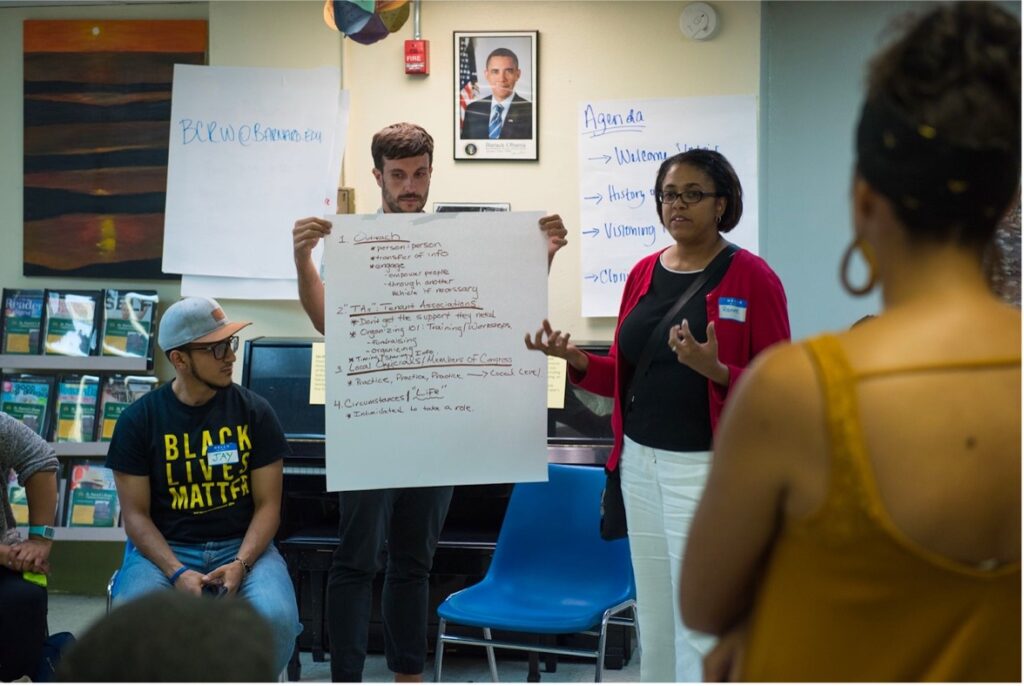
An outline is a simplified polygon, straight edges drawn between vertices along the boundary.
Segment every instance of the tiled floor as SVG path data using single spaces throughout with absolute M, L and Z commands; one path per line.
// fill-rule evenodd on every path
M 105 598 L 51 593 L 49 600 L 49 626 L 51 633 L 70 631 L 78 636 L 105 614 Z M 461 657 L 445 654 L 443 678 L 447 682 L 490 682 L 490 677 L 485 657 Z M 541 673 L 541 680 L 551 682 L 593 682 L 595 670 L 593 661 L 571 661 L 560 659 L 555 673 Z M 301 653 L 301 682 L 330 682 L 330 662 L 313 663 L 311 653 Z M 525 682 L 527 674 L 526 659 L 502 659 L 497 662 L 500 681 Z M 364 682 L 384 682 L 392 680 L 392 675 L 387 668 L 382 655 L 374 654 L 368 656 L 364 674 Z M 634 652 L 634 658 L 622 670 L 604 670 L 604 680 L 610 682 L 639 682 L 639 658 Z M 427 667 L 427 679 L 431 678 L 433 666 L 432 660 Z

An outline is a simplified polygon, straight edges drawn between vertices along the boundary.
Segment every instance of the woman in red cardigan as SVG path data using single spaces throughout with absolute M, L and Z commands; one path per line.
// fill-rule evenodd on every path
M 606 468 L 620 470 L 636 584 L 642 650 L 641 677 L 643 681 L 700 681 L 702 656 L 713 639 L 684 628 L 674 599 L 678 596 L 680 562 L 689 525 L 702 492 L 710 464 L 713 431 L 729 391 L 752 358 L 767 347 L 790 336 L 786 299 L 780 279 L 760 257 L 739 248 L 730 258 L 726 270 L 704 283 L 669 322 L 662 319 L 721 251 L 734 248 L 721 236 L 736 226 L 742 214 L 742 187 L 731 165 L 719 152 L 697 148 L 671 157 L 660 166 L 655 185 L 656 208 L 663 225 L 676 243 L 639 261 L 626 281 L 612 346 L 607 357 L 585 353 L 569 342 L 569 334 L 553 330 L 548 322 L 525 342 L 528 348 L 568 360 L 570 380 L 587 390 L 615 398 L 612 421 L 616 441 Z M 634 371 L 649 340 L 655 341 L 646 372 L 634 379 Z

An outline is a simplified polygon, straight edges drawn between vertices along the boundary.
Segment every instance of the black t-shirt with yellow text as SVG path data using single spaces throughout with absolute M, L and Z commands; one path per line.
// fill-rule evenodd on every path
M 206 404 L 195 408 L 180 402 L 174 394 L 171 383 L 167 383 L 144 396 L 123 411 L 117 422 L 108 451 L 106 466 L 118 472 L 150 478 L 150 514 L 155 525 L 167 541 L 195 543 L 243 537 L 255 512 L 251 489 L 251 472 L 279 460 L 288 453 L 287 443 L 276 415 L 263 398 L 236 384 L 221 390 Z

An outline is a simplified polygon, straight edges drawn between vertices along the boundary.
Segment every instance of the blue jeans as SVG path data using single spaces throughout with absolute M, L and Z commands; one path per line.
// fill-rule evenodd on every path
M 295 642 L 302 629 L 299 619 L 294 588 L 285 562 L 272 542 L 253 565 L 252 571 L 244 577 L 238 596 L 248 601 L 260 615 L 266 618 L 274 636 L 276 669 L 278 673 L 284 670 L 295 648 Z M 114 592 L 114 603 L 119 604 L 158 590 L 170 589 L 171 585 L 159 568 L 132 546 L 128 552 L 117 577 Z M 181 563 L 193 570 L 205 574 L 233 560 L 237 555 L 242 538 L 200 544 L 168 543 Z

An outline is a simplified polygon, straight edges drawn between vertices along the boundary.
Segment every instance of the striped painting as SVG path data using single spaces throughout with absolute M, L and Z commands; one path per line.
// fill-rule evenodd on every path
M 161 272 L 172 76 L 174 63 L 205 64 L 207 55 L 207 22 L 203 20 L 25 20 L 24 29 L 24 274 L 28 276 L 60 276 L 145 279 L 178 278 Z

